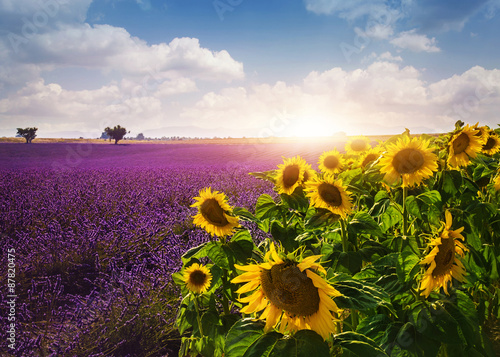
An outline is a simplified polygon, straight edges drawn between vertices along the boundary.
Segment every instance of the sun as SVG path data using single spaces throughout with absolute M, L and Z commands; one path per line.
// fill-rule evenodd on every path
M 337 118 L 333 118 L 330 116 L 320 116 L 305 116 L 298 120 L 293 124 L 291 126 L 290 131 L 290 135 L 294 137 L 303 138 L 309 138 L 331 136 L 335 133 L 340 132 L 345 130 L 341 125 L 342 121 Z

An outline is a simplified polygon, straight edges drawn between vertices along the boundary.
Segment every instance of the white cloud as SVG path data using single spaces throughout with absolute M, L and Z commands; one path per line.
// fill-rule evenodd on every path
M 426 83 L 418 69 L 392 62 L 379 61 L 362 68 L 348 71 L 338 67 L 322 72 L 310 72 L 301 84 L 289 85 L 283 82 L 272 84 L 260 84 L 248 87 L 236 86 L 206 93 L 193 104 L 171 104 L 172 95 L 197 91 L 195 82 L 187 77 L 171 79 L 149 86 L 127 79 L 93 90 L 69 91 L 57 84 L 47 83 L 40 79 L 29 83 L 23 88 L 0 101 L 0 128 L 4 132 L 15 125 L 26 126 L 36 125 L 41 131 L 81 130 L 97 137 L 105 126 L 120 124 L 136 133 L 172 125 L 194 125 L 207 129 L 221 128 L 220 136 L 231 135 L 262 136 L 267 135 L 297 135 L 308 130 L 319 135 L 330 135 L 341 130 L 351 134 L 388 134 L 402 132 L 406 126 L 414 132 L 444 132 L 452 129 L 455 121 L 459 119 L 471 123 L 479 122 L 495 127 L 500 99 L 500 69 L 489 70 L 476 66 L 463 73 L 432 83 Z
M 389 52 L 384 52 L 377 58 L 380 60 L 392 61 L 397 62 L 402 62 L 403 60 L 401 56 L 394 56 Z
M 317 135 L 330 135 L 341 130 L 348 133 L 383 134 L 402 132 L 406 126 L 415 132 L 443 132 L 451 130 L 454 122 L 460 118 L 465 121 L 481 123 L 496 127 L 495 113 L 500 102 L 500 70 L 486 70 L 480 67 L 475 67 L 464 73 L 429 85 L 421 77 L 421 72 L 412 66 L 403 66 L 389 62 L 375 62 L 366 68 L 346 71 L 339 67 L 323 72 L 311 72 L 304 80 L 302 85 L 288 85 L 280 81 L 273 85 L 258 85 L 250 88 L 236 87 L 224 89 L 217 93 L 213 92 L 207 94 L 196 104 L 195 108 L 185 109 L 182 114 L 186 119 L 195 120 L 200 126 L 211 127 L 244 128 L 249 134 L 258 135 L 260 131 L 269 134 L 281 109 L 287 112 L 286 126 L 274 135 L 295 135 L 297 127 L 313 127 Z
M 168 77 L 189 76 L 197 79 L 230 81 L 244 78 L 243 65 L 232 58 L 226 50 L 214 51 L 201 47 L 198 38 L 175 38 L 168 44 L 164 43 L 149 45 L 144 41 L 129 34 L 125 29 L 107 25 L 99 25 L 91 26 L 87 24 L 75 26 L 67 26 L 55 31 L 35 36 L 27 45 L 22 47 L 19 56 L 24 62 L 33 61 L 41 65 L 46 64 L 65 66 L 79 66 L 89 68 L 97 68 L 108 71 L 114 70 L 119 71 L 126 75 L 146 75 L 152 73 Z
M 390 43 L 399 48 L 408 49 L 414 52 L 440 52 L 440 48 L 436 47 L 436 38 L 429 38 L 425 35 L 417 34 L 416 29 L 412 29 L 412 30 L 400 33 L 399 36 L 391 40 Z

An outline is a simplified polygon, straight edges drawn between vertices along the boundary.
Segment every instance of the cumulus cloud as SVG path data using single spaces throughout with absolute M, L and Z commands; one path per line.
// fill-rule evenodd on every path
M 0 31 L 7 35 L 0 38 L 0 60 L 2 64 L 0 71 L 0 89 L 16 89 L 28 82 L 37 80 L 42 72 L 64 67 L 81 67 L 101 70 L 105 74 L 114 71 L 126 77 L 137 77 L 154 76 L 156 80 L 162 79 L 189 78 L 196 80 L 221 81 L 226 82 L 244 78 L 243 63 L 236 61 L 226 50 L 214 51 L 203 47 L 197 38 L 175 38 L 168 43 L 150 44 L 143 40 L 133 36 L 123 28 L 107 25 L 92 25 L 85 23 L 86 13 L 92 0 L 51 0 L 36 2 L 25 0 L 0 0 Z M 150 1 L 138 1 L 139 5 L 146 6 Z M 15 76 L 9 75 L 16 72 Z
M 213 92 L 207 94 L 192 108 L 186 109 L 182 114 L 186 119 L 195 120 L 201 126 L 211 127 L 216 122 L 223 126 L 247 129 L 249 135 L 261 132 L 269 133 L 279 118 L 278 107 L 287 113 L 286 126 L 280 131 L 275 130 L 274 135 L 298 134 L 294 129 L 304 123 L 310 123 L 317 135 L 330 135 L 339 131 L 350 133 L 384 134 L 402 132 L 406 126 L 415 132 L 444 132 L 450 130 L 456 120 L 480 122 L 495 127 L 495 106 L 500 105 L 500 70 L 487 70 L 477 66 L 462 74 L 430 84 L 423 81 L 421 71 L 411 66 L 401 66 L 396 63 L 383 61 L 374 63 L 365 68 L 348 71 L 338 67 L 322 72 L 312 72 L 306 77 L 301 85 L 288 85 L 283 82 L 278 82 L 274 85 L 258 85 L 250 88 L 236 87 L 224 89 L 217 93 Z
M 109 84 L 93 90 L 68 90 L 55 83 L 46 83 L 42 78 L 28 83 L 23 88 L 5 98 L 0 100 L 0 131 L 12 130 L 13 126 L 31 126 L 35 124 L 43 132 L 72 131 L 78 130 L 87 133 L 92 137 L 98 136 L 104 127 L 120 123 L 133 131 L 140 131 L 146 128 L 156 128 L 165 126 L 167 117 L 171 121 L 171 116 L 178 116 L 169 104 L 168 100 L 172 95 L 185 93 L 196 90 L 195 82 L 187 78 L 180 78 L 166 81 L 154 86 L 148 86 L 124 79 L 120 84 Z
M 306 134 L 306 129 L 319 135 L 329 135 L 342 131 L 352 134 L 388 134 L 402 132 L 406 126 L 414 132 L 444 132 L 450 130 L 457 119 L 472 123 L 479 122 L 496 127 L 497 113 L 500 102 L 500 70 L 490 70 L 477 66 L 463 73 L 432 83 L 423 80 L 421 71 L 413 66 L 403 66 L 399 62 L 379 60 L 363 68 L 348 70 L 338 67 L 322 72 L 313 71 L 306 76 L 301 83 L 292 85 L 279 81 L 273 84 L 258 84 L 248 87 L 236 86 L 206 93 L 192 105 L 172 104 L 172 96 L 197 90 L 195 82 L 187 77 L 171 79 L 159 83 L 151 82 L 145 84 L 126 79 L 94 90 L 69 91 L 54 83 L 46 83 L 41 79 L 29 83 L 21 89 L 0 101 L 0 129 L 8 130 L 12 124 L 30 126 L 35 121 L 42 132 L 78 129 L 98 136 L 104 127 L 119 123 L 136 132 L 173 125 L 194 125 L 207 130 L 221 127 L 219 135 L 276 136 Z M 393 55 L 383 54 L 387 58 Z
M 235 61 L 226 50 L 214 51 L 201 47 L 198 38 L 175 38 L 169 43 L 164 43 L 149 45 L 144 41 L 129 34 L 125 29 L 107 25 L 94 25 L 85 24 L 77 26 L 65 26 L 58 31 L 37 35 L 25 46 L 21 47 L 17 57 L 23 62 L 33 62 L 41 65 L 78 66 L 89 68 L 97 68 L 108 71 L 115 70 L 127 75 L 143 75 L 153 72 L 170 77 L 189 75 L 197 79 L 230 81 L 236 79 L 242 79 L 244 75 L 242 63 Z
M 391 40 L 390 43 L 399 48 L 403 49 L 407 49 L 414 52 L 440 52 L 440 48 L 436 46 L 437 42 L 435 38 L 429 38 L 425 35 L 419 34 L 416 33 L 416 29 L 412 29 L 412 30 L 399 33 L 399 36 Z

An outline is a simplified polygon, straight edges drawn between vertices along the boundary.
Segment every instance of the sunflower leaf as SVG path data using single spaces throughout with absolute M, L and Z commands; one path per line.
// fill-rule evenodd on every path
M 279 212 L 279 206 L 276 204 L 271 196 L 267 194 L 263 194 L 258 198 L 255 209 L 255 216 L 261 220 L 272 217 Z
M 330 356 L 328 345 L 319 334 L 311 330 L 301 330 L 294 334 L 294 335 L 279 339 L 270 352 L 268 356 L 271 357 L 286 357 L 290 356 L 299 357 L 307 357 L 311 356 L 326 357 Z
M 360 234 L 368 234 L 379 237 L 383 235 L 378 223 L 374 220 L 372 216 L 365 212 L 357 212 L 349 223 L 349 226 L 353 229 L 355 233 Z
M 225 357 L 256 357 L 269 356 L 268 352 L 276 343 L 282 335 L 276 332 L 264 333 L 263 329 L 265 325 L 262 321 L 258 321 L 249 318 L 240 320 L 233 325 L 226 336 L 225 349 Z
M 420 258 L 413 250 L 408 244 L 403 249 L 399 255 L 398 259 L 397 268 L 397 273 L 399 280 L 403 283 L 407 282 L 412 281 L 420 269 L 420 264 L 419 266 Z
M 291 209 L 296 210 L 302 213 L 306 213 L 309 206 L 309 202 L 304 193 L 301 187 L 297 187 L 291 195 L 285 194 L 281 194 L 282 201 L 286 204 L 287 207 Z
M 212 242 L 207 242 L 195 247 L 194 247 L 190 249 L 182 255 L 181 260 L 182 258 L 183 265 L 187 264 L 190 260 L 194 258 L 198 258 L 206 256 L 206 252 L 207 246 Z
M 234 207 L 233 209 L 233 213 L 235 216 L 239 216 L 241 220 L 255 222 L 257 222 L 257 218 L 251 213 L 246 209 L 241 207 Z
M 335 298 L 335 301 L 340 308 L 350 308 L 363 311 L 383 306 L 391 311 L 393 311 L 389 295 L 381 287 L 363 280 L 364 281 L 351 279 L 345 274 L 339 274 L 333 278 L 333 286 L 343 295 Z
M 353 353 L 356 356 L 364 357 L 365 356 L 387 356 L 387 354 L 384 350 L 380 348 L 376 342 L 366 336 L 356 332 L 348 331 L 335 335 L 334 341 L 334 345 L 338 345 L 342 347 L 343 350 Z

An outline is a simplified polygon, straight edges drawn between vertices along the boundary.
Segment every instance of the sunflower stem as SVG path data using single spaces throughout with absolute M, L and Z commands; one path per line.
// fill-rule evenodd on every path
M 343 252 L 347 252 L 349 247 L 348 246 L 348 242 L 347 227 L 345 219 L 340 219 L 341 229 L 342 244 Z
M 408 193 L 408 188 L 409 187 L 405 186 L 403 188 L 403 234 L 405 237 L 408 236 L 408 214 L 406 202 L 407 197 Z
M 358 316 L 358 311 L 353 309 L 351 311 L 351 325 L 352 331 L 356 331 L 358 324 L 359 317 Z
M 201 317 L 198 304 L 198 296 L 196 293 L 194 297 L 194 302 L 195 308 L 197 315 L 197 321 L 201 338 L 203 338 L 204 337 L 203 330 L 201 322 Z
M 227 270 L 224 270 L 223 276 L 222 287 L 223 287 L 222 296 L 223 300 L 222 301 L 223 310 L 225 315 L 229 315 L 230 311 L 229 306 L 229 302 L 224 290 L 225 287 L 228 279 L 227 274 Z

